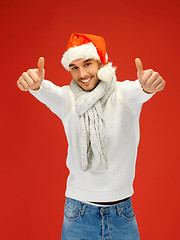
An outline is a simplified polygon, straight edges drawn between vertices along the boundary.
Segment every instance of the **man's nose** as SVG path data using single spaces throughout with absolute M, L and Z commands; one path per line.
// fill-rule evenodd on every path
M 84 68 L 80 68 L 79 71 L 79 78 L 85 79 L 84 78 L 88 77 L 88 75 L 85 69 Z

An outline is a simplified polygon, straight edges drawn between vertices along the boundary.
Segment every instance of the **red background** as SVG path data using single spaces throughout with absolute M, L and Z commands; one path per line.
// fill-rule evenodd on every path
M 7 0 L 0 3 L 1 9 L 0 15 L 1 31 L 1 119 L 0 130 L 1 134 L 0 171 L 0 239 L 5 240 L 56 240 L 60 239 L 64 208 L 66 180 L 68 173 L 66 166 L 67 142 L 61 121 L 44 105 L 35 99 L 30 93 L 20 91 L 17 87 L 16 83 L 22 72 L 36 67 L 39 56 L 45 57 L 46 80 L 47 79 L 60 86 L 71 83 L 71 75 L 60 65 L 60 60 L 66 48 L 68 40 L 72 32 L 92 33 L 105 37 L 109 59 L 117 68 L 118 81 L 128 79 L 133 80 L 137 78 L 134 60 L 137 56 L 141 59 L 145 70 L 151 68 L 159 73 L 166 81 L 166 87 L 162 92 L 158 93 L 148 102 L 144 104 L 140 120 L 141 126 L 141 138 L 139 148 L 134 185 L 135 193 L 132 198 L 140 233 L 142 240 L 163 239 L 180 239 L 179 222 L 179 197 L 180 193 L 179 182 L 180 159 L 179 148 L 179 95 L 180 81 L 179 77 L 180 51 L 180 4 L 179 0 L 163 1 L 158 0 L 144 1 L 120 1 L 116 0 L 106 1 L 98 0 L 84 1 L 37 1 Z

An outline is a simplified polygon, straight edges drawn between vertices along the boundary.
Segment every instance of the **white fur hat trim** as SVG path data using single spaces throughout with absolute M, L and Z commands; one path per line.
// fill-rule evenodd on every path
M 70 64 L 75 60 L 82 58 L 86 59 L 91 58 L 95 59 L 96 60 L 100 60 L 100 58 L 97 51 L 96 47 L 94 46 L 92 42 L 85 44 L 69 48 L 64 54 L 61 60 L 62 65 L 63 65 L 66 70 L 70 71 L 69 64 Z

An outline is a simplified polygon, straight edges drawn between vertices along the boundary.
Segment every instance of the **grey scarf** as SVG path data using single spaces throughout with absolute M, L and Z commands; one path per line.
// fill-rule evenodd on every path
M 108 168 L 108 164 L 105 152 L 105 148 L 104 141 L 105 143 L 104 128 L 104 120 L 103 116 L 102 107 L 105 103 L 114 90 L 115 86 L 116 80 L 115 72 L 116 68 L 112 67 L 112 63 L 108 63 L 98 71 L 98 78 L 101 80 L 94 90 L 90 91 L 85 91 L 77 85 L 73 79 L 70 85 L 70 88 L 74 95 L 76 102 L 75 104 L 77 112 L 80 118 L 80 124 L 81 129 L 80 136 L 80 163 L 82 170 L 86 171 L 89 167 L 94 172 L 101 172 Z

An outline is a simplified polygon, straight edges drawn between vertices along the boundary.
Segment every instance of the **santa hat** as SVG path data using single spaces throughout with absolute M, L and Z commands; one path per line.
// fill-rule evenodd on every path
M 62 65 L 63 65 L 66 70 L 70 71 L 69 65 L 75 60 L 82 58 L 85 59 L 91 58 L 100 61 L 105 65 L 108 59 L 108 57 L 106 51 L 106 47 L 104 39 L 102 37 L 91 34 L 73 33 L 70 38 L 68 43 L 67 50 L 64 54 L 61 60 Z

